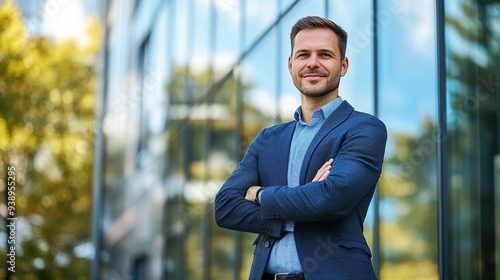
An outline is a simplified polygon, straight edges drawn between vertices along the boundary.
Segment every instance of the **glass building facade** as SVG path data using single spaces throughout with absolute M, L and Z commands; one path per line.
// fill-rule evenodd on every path
M 102 279 L 220 279 L 247 279 L 252 259 L 254 234 L 234 232 L 216 227 L 213 217 L 213 196 L 241 159 L 247 147 L 262 128 L 291 119 L 301 100 L 288 73 L 287 60 L 290 53 L 289 29 L 301 16 L 316 15 L 331 18 L 349 33 L 347 52 L 351 65 L 340 86 L 340 95 L 358 110 L 376 115 L 387 125 L 389 135 L 382 176 L 365 223 L 365 233 L 373 253 L 373 264 L 379 279 L 500 279 L 500 0 L 416 1 L 394 0 L 151 0 L 119 1 L 109 0 L 103 10 L 106 33 L 100 73 L 101 88 L 98 115 L 100 127 L 96 153 L 94 240 L 97 251 L 92 274 Z

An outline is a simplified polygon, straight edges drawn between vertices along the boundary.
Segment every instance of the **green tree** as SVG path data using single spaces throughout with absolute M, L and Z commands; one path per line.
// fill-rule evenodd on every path
M 1 174 L 0 189 L 5 198 L 7 167 L 14 167 L 16 179 L 15 195 L 16 237 L 16 257 L 14 278 L 23 279 L 88 279 L 90 261 L 75 252 L 75 248 L 90 241 L 91 230 L 91 193 L 92 179 L 95 76 L 94 65 L 95 55 L 99 46 L 100 30 L 98 20 L 94 18 L 88 28 L 89 44 L 83 47 L 73 41 L 53 42 L 45 37 L 29 37 L 21 14 L 11 1 L 5 1 L 0 7 L 0 161 Z M 1 215 L 6 218 L 5 199 L 2 199 Z M 6 270 L 1 270 L 0 275 L 5 276 Z

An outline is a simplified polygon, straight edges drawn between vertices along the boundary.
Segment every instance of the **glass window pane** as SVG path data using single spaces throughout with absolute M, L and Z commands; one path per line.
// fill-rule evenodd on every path
M 171 2 L 170 8 L 175 10 L 170 11 L 170 14 L 173 18 L 173 25 L 171 29 L 174 34 L 171 38 L 171 42 L 175 42 L 173 61 L 177 66 L 186 65 L 188 57 L 188 52 L 189 40 L 188 35 L 190 31 L 188 29 L 190 25 L 189 22 L 190 17 L 189 14 L 189 5 L 190 1 L 184 1 L 176 0 Z
M 254 50 L 248 54 L 246 58 L 242 61 L 241 68 L 242 81 L 245 85 L 243 99 L 244 99 L 243 132 L 245 150 L 261 129 L 271 124 L 275 121 L 277 114 L 276 85 L 276 55 L 277 51 L 276 36 L 276 29 L 273 29 Z
M 447 46 L 446 53 L 448 62 L 447 69 L 447 90 L 449 167 L 448 188 L 450 208 L 450 237 L 447 241 L 451 248 L 450 277 L 494 279 L 500 275 L 500 267 L 495 264 L 495 248 L 491 245 L 498 242 L 498 221 L 500 217 L 492 210 L 495 206 L 495 177 L 495 158 L 499 153 L 499 119 L 500 105 L 498 101 L 500 79 L 498 62 L 500 58 L 499 44 L 500 38 L 500 1 L 486 1 L 464 0 L 465 1 L 446 2 L 446 36 Z
M 206 180 L 206 188 L 211 191 L 209 196 L 210 200 L 211 225 L 210 232 L 211 239 L 209 255 L 212 262 L 211 267 L 212 279 L 231 279 L 234 272 L 234 263 L 238 253 L 235 249 L 235 246 L 229 245 L 235 242 L 234 236 L 234 232 L 226 229 L 219 228 L 213 221 L 213 203 L 211 200 L 235 167 L 236 167 L 240 157 L 236 158 L 239 136 L 238 125 L 238 112 L 236 103 L 239 87 L 237 77 L 233 75 L 215 91 L 213 98 L 210 98 L 209 112 L 209 125 L 210 133 L 209 148 L 207 156 L 205 160 Z
M 272 25 L 276 19 L 278 15 L 278 9 L 276 0 L 247 0 L 244 1 L 245 19 L 245 30 L 243 31 L 245 35 L 244 42 L 244 49 L 248 49 L 262 34 L 265 31 Z
M 390 1 L 380 1 L 378 10 L 379 50 L 379 98 L 380 118 L 385 122 L 389 135 L 386 152 L 383 174 L 379 183 L 380 199 L 381 279 L 414 279 L 419 278 L 434 279 L 438 278 L 437 218 L 436 151 L 437 147 L 436 136 L 437 98 L 435 45 L 434 2 L 430 0 L 415 2 L 398 2 Z M 360 31 L 355 36 L 369 35 L 366 23 L 361 22 Z M 363 49 L 362 40 L 354 37 L 355 46 L 359 49 Z
M 235 0 L 230 0 L 228 1 L 215 1 L 215 14 L 216 18 L 214 34 L 211 35 L 215 37 L 215 52 L 212 58 L 213 62 L 212 66 L 215 74 L 215 81 L 221 78 L 231 70 L 238 58 L 240 47 L 240 22 L 241 18 L 240 11 L 240 4 Z M 227 3 L 227 5 L 223 5 L 222 3 Z
M 194 2 L 191 11 L 193 14 L 190 18 L 190 24 L 192 27 L 192 33 L 191 37 L 192 43 L 192 52 L 189 56 L 189 68 L 192 73 L 198 76 L 198 82 L 201 89 L 208 89 L 209 84 L 213 77 L 210 69 L 213 58 L 213 47 L 209 47 L 213 45 L 214 38 L 210 35 L 213 28 L 213 23 L 215 19 L 212 7 L 210 6 L 210 2 L 205 0 L 190 0 Z M 203 75 L 199 75 L 202 73 L 206 73 Z

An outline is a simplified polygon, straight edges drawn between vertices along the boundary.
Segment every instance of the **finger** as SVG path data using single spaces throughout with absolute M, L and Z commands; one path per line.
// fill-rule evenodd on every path
M 330 172 L 331 169 L 329 169 L 325 171 L 322 176 L 320 180 L 324 180 L 329 176 Z
M 322 167 L 321 166 L 320 170 L 328 166 L 332 166 L 330 165 L 333 163 L 333 159 L 329 159 L 328 161 L 324 163 Z
M 319 171 L 315 176 L 312 181 L 313 182 L 320 180 L 321 176 L 321 175 Z
M 331 163 L 327 165 L 326 164 L 317 172 L 323 173 L 323 172 L 331 170 L 332 166 Z
M 314 179 L 311 181 L 320 181 L 326 179 L 326 176 L 327 178 L 329 174 L 331 169 L 331 166 L 328 166 L 323 169 L 325 170 L 319 170 L 316 175 Z
M 321 178 L 323 173 L 320 169 L 315 176 L 312 181 L 314 182 L 317 181 L 321 180 Z
M 321 181 L 327 178 L 329 174 L 330 170 L 328 169 L 329 170 L 324 170 L 321 174 L 321 175 L 318 180 L 319 181 Z
M 317 174 L 321 174 L 322 173 L 326 170 L 331 168 L 331 160 L 327 161 L 318 171 Z
M 333 164 L 333 159 L 329 159 L 328 161 L 324 163 L 322 167 L 318 170 L 315 176 L 312 181 L 317 181 L 325 179 L 328 175 L 331 168 L 332 162 Z M 325 174 L 326 172 L 326 176 Z

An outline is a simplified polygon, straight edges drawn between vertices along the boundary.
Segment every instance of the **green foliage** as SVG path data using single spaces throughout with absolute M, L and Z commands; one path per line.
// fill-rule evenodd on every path
M 89 242 L 91 230 L 91 195 L 92 181 L 95 78 L 94 61 L 100 42 L 99 23 L 95 18 L 89 26 L 89 44 L 83 47 L 72 41 L 55 42 L 43 37 L 29 37 L 20 13 L 10 0 L 0 5 L 0 157 L 1 176 L 0 191 L 5 192 L 5 176 L 8 166 L 14 166 L 16 170 L 16 213 L 18 225 L 16 232 L 16 269 L 15 276 L 19 279 L 86 279 L 89 273 L 90 260 L 75 255 L 74 247 Z M 2 210 L 1 215 L 5 217 L 6 213 Z

